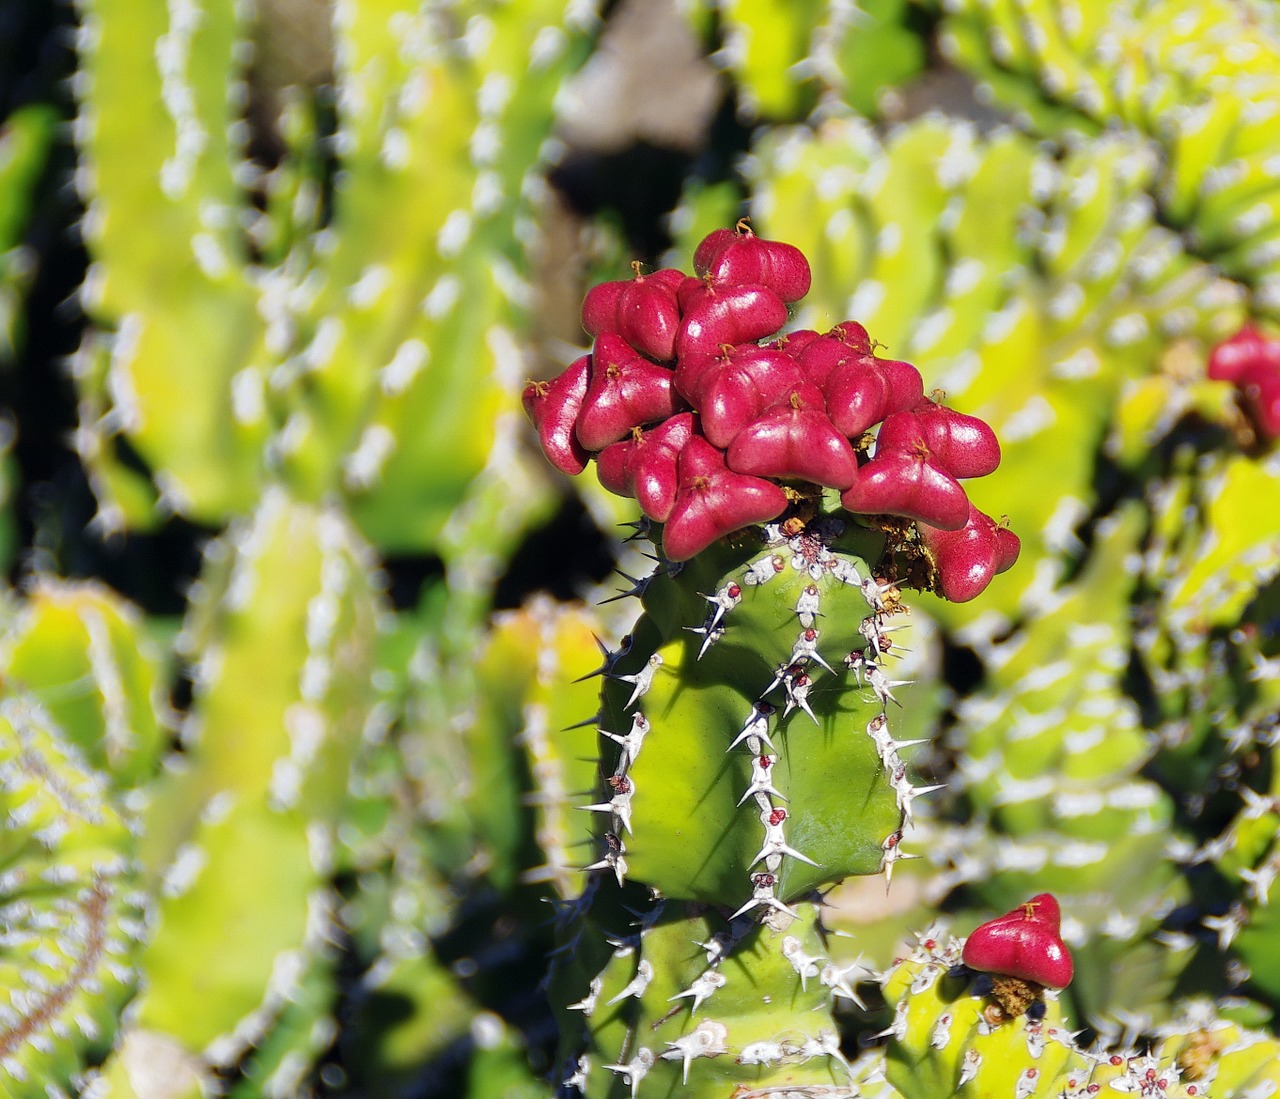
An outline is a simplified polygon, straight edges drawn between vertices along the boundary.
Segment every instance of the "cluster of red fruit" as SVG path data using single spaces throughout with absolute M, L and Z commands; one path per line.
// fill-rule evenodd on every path
M 1280 339 L 1268 335 L 1252 324 L 1247 324 L 1233 336 L 1216 347 L 1210 356 L 1207 373 L 1210 379 L 1234 383 L 1243 407 L 1258 435 L 1267 442 L 1280 438 Z
M 959 602 L 974 596 L 1017 558 L 1018 538 L 972 506 L 959 480 L 989 474 L 1000 462 L 1000 447 L 989 425 L 926 398 L 920 374 L 912 364 L 877 357 L 863 325 L 847 321 L 822 334 L 808 329 L 777 335 L 811 282 L 809 263 L 794 245 L 760 239 L 742 224 L 708 234 L 694 253 L 695 277 L 670 268 L 594 287 L 583 302 L 583 323 L 595 346 L 553 381 L 530 383 L 523 398 L 549 461 L 564 473 L 577 474 L 595 457 L 601 484 L 615 493 L 637 499 L 644 514 L 663 526 L 663 548 L 669 560 L 686 560 L 725 534 L 779 517 L 793 501 L 781 481 L 835 488 L 849 513 L 914 519 L 943 595 Z M 867 433 L 878 424 L 873 449 Z

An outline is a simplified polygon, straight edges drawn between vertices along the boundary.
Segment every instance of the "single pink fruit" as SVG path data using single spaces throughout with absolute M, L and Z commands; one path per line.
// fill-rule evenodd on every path
M 675 340 L 680 321 L 680 311 L 677 300 L 677 288 L 686 276 L 675 269 L 664 269 L 642 276 L 637 263 L 635 278 L 599 284 L 587 293 L 582 310 L 582 326 L 593 338 L 606 331 L 615 331 L 641 353 L 659 361 L 668 361 L 674 357 Z
M 722 448 L 728 447 L 738 432 L 803 380 L 795 358 L 783 352 L 747 344 L 730 352 L 717 367 L 702 376 L 698 402 L 704 433 L 713 444 Z
M 704 287 L 698 294 L 689 296 L 689 303 L 683 316 L 675 347 L 678 359 L 705 357 L 716 355 L 721 346 L 755 342 L 774 334 L 788 319 L 787 307 L 779 296 L 772 290 L 759 284 L 724 288 Z
M 887 417 L 919 404 L 923 397 L 923 382 L 919 373 L 911 364 L 894 360 L 882 360 L 870 355 L 856 353 L 841 362 L 831 371 L 824 384 L 828 412 L 834 425 L 849 438 L 854 439 Z
M 733 472 L 726 466 L 721 452 L 700 436 L 694 435 L 680 453 L 678 461 L 678 485 L 674 505 L 663 531 L 663 546 L 666 556 L 673 561 L 687 560 L 723 536 L 749 525 L 775 518 L 788 506 L 787 496 L 779 486 L 767 480 Z
M 810 289 L 811 275 L 809 264 L 800 249 L 785 243 L 760 239 L 747 228 L 740 231 L 717 230 L 707 236 L 695 252 L 695 271 L 716 286 L 764 285 L 775 291 L 784 302 L 794 302 L 804 297 Z
M 658 522 L 666 522 L 673 507 L 678 483 L 677 464 L 679 453 L 696 431 L 696 416 L 688 412 L 675 415 L 656 426 L 647 430 L 635 429 L 630 438 L 609 446 L 597 456 L 597 472 L 602 485 L 616 495 L 636 498 L 647 517 Z
M 707 276 L 716 257 L 739 237 L 738 230 L 730 228 L 719 228 L 710 232 L 697 246 L 694 253 L 693 262 L 694 269 L 699 277 Z
M 1207 376 L 1211 379 L 1239 383 L 1246 372 L 1250 372 L 1260 366 L 1266 366 L 1280 373 L 1280 341 L 1267 335 L 1251 323 L 1245 325 L 1233 336 L 1217 345 L 1210 354 L 1207 367 Z
M 969 502 L 963 487 L 946 471 L 921 457 L 897 452 L 882 455 L 878 451 L 876 457 L 859 469 L 853 485 L 841 494 L 843 507 L 854 513 L 895 515 L 930 524 L 945 530 L 958 530 L 965 525 L 969 512 Z
M 577 440 L 589 451 L 597 451 L 623 438 L 635 427 L 663 420 L 683 408 L 684 403 L 675 391 L 673 370 L 647 360 L 617 333 L 603 332 L 597 338 L 590 358 L 589 383 L 576 424 Z
M 971 504 L 968 521 L 960 530 L 942 530 L 925 523 L 918 523 L 921 544 L 934 567 L 938 591 L 949 601 L 958 603 L 972 600 L 986 588 L 994 576 L 1013 566 L 1020 552 L 1020 540 L 1011 530 L 998 524 Z
M 1053 895 L 1043 893 L 1002 916 L 981 925 L 973 931 L 966 941 L 962 954 L 963 963 L 975 971 L 1017 978 L 1053 989 L 1064 989 L 1073 978 L 1073 961 L 1060 933 L 1060 909 Z
M 530 382 L 521 394 L 524 409 L 536 427 L 544 454 L 555 468 L 569 475 L 581 474 L 591 455 L 576 437 L 576 422 L 587 392 L 590 356 L 583 356 L 576 360 L 558 377 L 548 382 Z
M 888 416 L 877 435 L 877 454 L 887 452 L 920 454 L 958 479 L 984 476 L 994 471 L 1000 463 L 1000 446 L 992 429 L 981 420 L 927 400 L 909 411 L 898 412 Z
M 780 479 L 801 480 L 840 489 L 849 488 L 858 476 L 857 460 L 850 442 L 832 425 L 823 408 L 823 396 L 815 386 L 803 383 L 793 388 L 787 396 L 737 433 L 727 451 L 727 464 L 738 472 Z

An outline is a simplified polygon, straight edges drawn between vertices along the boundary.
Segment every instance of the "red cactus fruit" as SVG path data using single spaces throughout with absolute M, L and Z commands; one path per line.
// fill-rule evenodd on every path
M 850 488 L 858 474 L 857 461 L 849 441 L 834 427 L 824 411 L 823 395 L 815 385 L 800 383 L 759 417 L 736 434 L 727 450 L 727 464 L 737 472 L 787 479 L 797 479 L 840 489 Z
M 673 370 L 650 362 L 636 351 L 618 333 L 604 332 L 597 339 L 590 359 L 589 382 L 576 425 L 577 440 L 589 451 L 597 451 L 623 438 L 635 427 L 665 419 L 685 407 L 674 387 Z
M 702 377 L 698 403 L 705 435 L 715 446 L 727 447 L 738 432 L 802 381 L 802 374 L 794 358 L 781 351 L 749 346 L 732 351 Z
M 1254 324 L 1247 323 L 1233 336 L 1217 345 L 1210 354 L 1207 367 L 1207 375 L 1210 379 L 1239 383 L 1244 375 L 1265 366 L 1280 372 L 1280 341 L 1268 336 Z
M 1000 461 L 1000 447 L 992 429 L 983 421 L 927 400 L 909 411 L 895 413 L 887 417 L 877 436 L 877 454 L 891 452 L 919 455 L 940 466 L 957 479 L 984 476 L 994 472 Z
M 1207 372 L 1209 379 L 1232 382 L 1238 390 L 1240 402 L 1258 434 L 1268 442 L 1280 437 L 1280 340 L 1264 332 L 1255 325 L 1246 324 L 1234 336 L 1216 346 L 1209 357 Z
M 530 384 L 523 399 L 550 462 L 565 473 L 578 473 L 593 456 L 604 488 L 637 500 L 645 516 L 664 525 L 663 542 L 669 559 L 685 560 L 732 531 L 776 518 L 819 485 L 838 490 L 843 507 L 898 538 L 895 552 L 923 554 L 935 589 L 955 602 L 972 598 L 1018 557 L 1018 537 L 971 506 L 960 479 L 990 474 L 1000 462 L 1000 445 L 987 424 L 924 398 L 922 375 L 910 363 L 878 358 L 866 329 L 854 320 L 839 323 L 824 334 L 809 329 L 777 335 L 789 317 L 788 306 L 808 289 L 811 272 L 803 255 L 792 246 L 759 239 L 744 223 L 708 234 L 695 253 L 696 278 L 670 268 L 594 288 L 583 304 L 583 324 L 596 337 L 594 351 L 552 382 Z M 1280 371 L 1261 374 L 1253 359 L 1272 355 L 1265 337 L 1252 329 L 1241 335 L 1234 350 L 1222 349 L 1210 370 L 1234 381 L 1259 422 L 1280 431 Z M 916 522 L 917 531 L 884 520 L 891 516 Z M 871 458 L 863 438 L 879 426 Z M 798 494 L 788 481 L 806 483 Z
M 976 928 L 967 939 L 962 954 L 963 963 L 975 971 L 1016 978 L 1054 989 L 1066 988 L 1073 976 L 1073 963 L 1069 950 L 1061 938 L 1059 905 L 1052 895 L 1044 892 L 1007 913 Z
M 919 373 L 912 364 L 855 353 L 833 367 L 825 382 L 828 412 L 836 428 L 850 438 L 856 438 L 887 416 L 917 406 L 923 398 L 923 382 Z
M 634 279 L 601 283 L 587 292 L 582 309 L 582 325 L 593 338 L 606 331 L 615 331 L 640 352 L 660 361 L 668 361 L 674 357 L 675 338 L 681 323 L 676 291 L 686 275 L 676 269 L 663 269 L 646 276 L 641 274 L 638 262 Z
M 696 431 L 696 417 L 691 413 L 681 413 L 648 430 L 634 429 L 632 437 L 609 446 L 597 456 L 597 472 L 602 485 L 611 492 L 636 499 L 647 516 L 654 521 L 665 522 L 670 515 L 676 496 L 678 455 Z
M 913 519 L 946 530 L 958 530 L 964 526 L 969 515 L 969 500 L 964 490 L 952 475 L 918 455 L 895 453 L 879 454 L 859 470 L 853 485 L 842 493 L 841 502 L 848 511 L 864 514 L 887 514 Z
M 674 505 L 663 532 L 663 547 L 668 559 L 675 561 L 687 560 L 719 538 L 743 527 L 775 518 L 787 507 L 788 499 L 781 487 L 768 480 L 733 472 L 726 465 L 721 451 L 695 434 L 680 453 L 678 461 L 678 486 Z
M 704 238 L 695 253 L 694 262 L 695 271 L 715 286 L 735 286 L 755 284 L 769 287 L 785 302 L 797 301 L 808 293 L 811 283 L 810 267 L 802 252 L 794 246 L 780 242 L 764 240 L 756 236 L 740 221 L 738 230 L 718 229 Z
M 523 406 L 538 432 L 543 451 L 552 465 L 563 473 L 575 475 L 583 471 L 590 456 L 576 436 L 576 422 L 587 391 L 590 356 L 583 356 L 576 360 L 558 377 L 548 382 L 529 382 L 522 394 Z
M 786 305 L 776 292 L 762 285 L 742 285 L 720 289 L 704 286 L 695 294 L 690 295 L 676 340 L 676 353 L 679 358 L 716 355 L 721 346 L 753 342 L 772 335 L 786 322 L 788 315 Z
M 985 589 L 994 576 L 1012 567 L 1020 553 L 1020 541 L 1017 535 L 970 504 L 968 521 L 960 530 L 946 530 L 921 522 L 918 526 L 921 543 L 934 567 L 937 588 L 944 597 L 953 602 L 965 602 L 973 599 Z

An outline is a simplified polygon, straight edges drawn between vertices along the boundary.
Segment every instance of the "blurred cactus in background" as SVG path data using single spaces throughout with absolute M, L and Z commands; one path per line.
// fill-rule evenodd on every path
M 0 15 L 0 544 L 9 584 L 0 595 L 0 1093 L 23 1096 L 631 1097 L 1262 1096 L 1279 1090 L 1280 928 L 1270 894 L 1280 873 L 1280 328 L 1280 22 L 1266 0 L 1038 4 L 1027 0 L 583 0 L 81 0 L 73 10 L 22 0 Z

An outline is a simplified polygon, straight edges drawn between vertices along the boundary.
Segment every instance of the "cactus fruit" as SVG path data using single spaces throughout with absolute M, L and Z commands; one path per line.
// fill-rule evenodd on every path
M 1210 379 L 1228 382 L 1235 386 L 1241 403 L 1254 429 L 1264 442 L 1270 442 L 1280 436 L 1280 341 L 1250 324 L 1215 347 L 1209 357 L 1207 375 Z
M 1250 1099 L 1273 1094 L 1280 1082 L 1277 1040 L 1218 1017 L 1211 1005 L 1188 1001 L 1179 1016 L 1150 1034 L 1149 1046 L 1082 1047 L 1065 1022 L 1057 992 L 1046 989 L 1034 1010 L 1008 1018 L 991 995 L 976 988 L 957 959 L 987 952 L 986 924 L 960 940 L 936 927 L 917 935 L 918 945 L 881 977 L 884 995 L 895 1011 L 884 1055 L 886 1077 L 899 1095 L 912 1099 L 950 1096 L 959 1099 L 1006 1095 L 1023 1099 L 1079 1099 L 1119 1092 L 1159 1099 L 1193 1099 L 1206 1096 Z M 1001 919 L 1027 920 L 1025 909 L 1036 903 L 1056 917 L 1058 908 L 1051 895 L 1041 895 Z M 978 948 L 971 946 L 976 937 L 983 937 Z
M 600 816 L 597 878 L 563 922 L 565 960 L 555 978 L 561 1004 L 573 1002 L 587 1019 L 566 1031 L 565 1057 L 582 1043 L 571 1079 L 588 1095 L 607 1095 L 609 1076 L 585 1071 L 592 1062 L 623 1076 L 633 1095 L 682 1083 L 700 1095 L 726 1085 L 836 1087 L 843 1059 L 828 1012 L 835 994 L 856 995 L 821 947 L 807 896 L 850 874 L 892 874 L 917 797 L 935 788 L 915 785 L 888 719 L 900 683 L 888 677 L 904 587 L 950 587 L 972 598 L 1017 557 L 1017 538 L 973 508 L 959 480 L 989 475 L 999 463 L 999 445 L 987 424 L 928 399 L 914 366 L 877 357 L 865 328 L 850 320 L 827 331 L 776 332 L 810 284 L 809 265 L 797 248 L 757 237 L 742 223 L 710 234 L 695 251 L 695 276 L 605 285 L 588 295 L 583 325 L 596 333 L 593 350 L 552 383 L 530 383 L 524 401 L 551 463 L 574 472 L 594 457 L 606 488 L 637 498 L 660 559 L 655 573 L 635 586 L 645 612 L 622 647 L 607 656 L 595 724 L 601 732 L 600 784 L 585 809 Z M 638 935 L 618 922 L 616 894 L 635 881 L 649 891 L 628 902 L 640 921 Z M 786 1001 L 802 1015 L 782 1017 L 761 1007 Z M 691 1014 L 663 1005 L 691 997 Z M 668 1051 L 648 1043 L 666 1027 Z M 612 320 L 634 340 L 600 326 Z
M 1013 978 L 1059 990 L 1064 989 L 1072 980 L 1073 964 L 1069 950 L 1060 937 L 1061 912 L 1057 900 L 1050 894 L 1042 893 L 1002 916 L 981 925 L 967 937 L 961 960 L 969 968 L 978 972 Z

